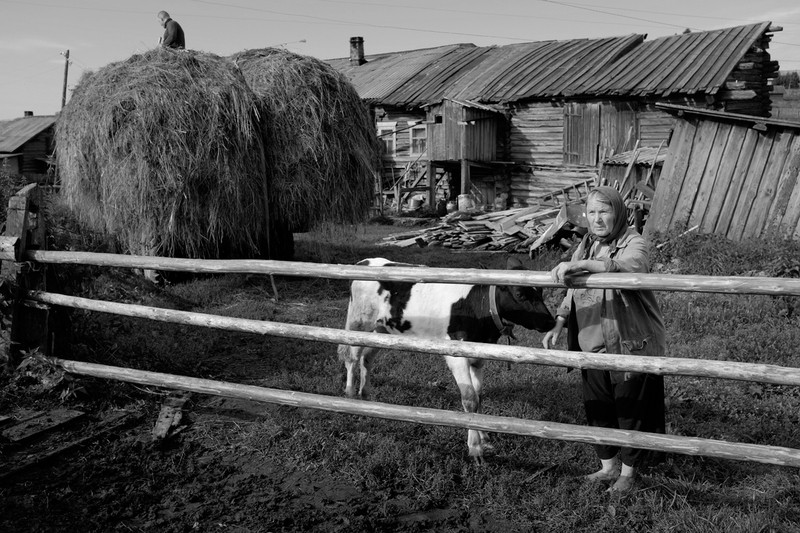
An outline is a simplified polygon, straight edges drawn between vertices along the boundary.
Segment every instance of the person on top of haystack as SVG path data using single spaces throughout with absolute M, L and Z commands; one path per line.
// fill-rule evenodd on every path
M 160 11 L 157 15 L 161 25 L 166 29 L 160 40 L 160 44 L 162 47 L 178 49 L 185 49 L 185 39 L 183 30 L 179 23 L 171 18 L 168 12 L 164 11 Z
M 556 326 L 545 335 L 542 342 L 545 349 L 550 349 L 557 341 L 563 328 L 568 327 L 567 346 L 568 350 L 599 353 L 661 356 L 665 355 L 665 328 L 659 307 L 652 291 L 646 290 L 569 288 L 562 305 L 558 308 Z M 560 263 L 550 272 L 553 280 L 570 285 L 570 276 L 592 273 L 617 272 L 649 272 L 648 242 L 633 228 L 628 227 L 624 200 L 616 189 L 604 186 L 593 189 L 587 197 L 586 212 L 589 231 L 569 261 Z M 590 426 L 661 433 L 665 433 L 664 376 L 636 372 L 584 369 L 581 374 L 585 411 Z M 591 481 L 614 482 L 609 491 L 626 492 L 633 487 L 636 471 L 647 458 L 646 451 L 639 449 L 598 444 L 594 447 L 602 465 L 600 470 L 585 477 Z

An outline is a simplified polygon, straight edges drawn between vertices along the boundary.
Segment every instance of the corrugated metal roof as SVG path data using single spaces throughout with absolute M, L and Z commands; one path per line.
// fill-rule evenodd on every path
M 744 55 L 762 36 L 770 27 L 770 21 L 761 23 L 716 30 L 683 34 L 646 41 L 616 61 L 595 81 L 584 85 L 579 90 L 584 93 L 615 95 L 655 95 L 664 97 L 674 94 L 716 93 L 724 84 L 729 74 Z
M 447 98 L 486 103 L 504 103 L 531 99 L 570 96 L 633 96 L 707 93 L 712 95 L 720 89 L 733 68 L 770 27 L 770 21 L 738 27 L 678 35 L 646 41 L 644 35 L 636 34 L 619 37 L 535 42 L 488 47 L 461 44 L 427 49 L 367 56 L 368 63 L 353 67 L 347 58 L 327 61 L 335 68 L 348 76 L 363 99 L 379 104 L 412 107 L 440 101 Z
M 4 121 L 0 121 L 0 152 L 5 153 L 9 153 L 17 151 L 21 146 L 43 131 L 52 126 L 55 122 L 55 116 L 30 116 Z

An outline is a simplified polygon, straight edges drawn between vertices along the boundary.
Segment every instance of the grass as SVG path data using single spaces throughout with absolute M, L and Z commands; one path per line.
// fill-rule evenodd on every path
M 635 493 L 620 499 L 578 479 L 597 465 L 592 449 L 584 444 L 500 434 L 492 435 L 497 452 L 485 467 L 475 467 L 466 456 L 466 431 L 308 410 L 195 397 L 195 419 L 174 454 L 141 457 L 153 491 L 163 491 L 163 499 L 199 502 L 198 523 L 213 523 L 215 498 L 258 519 L 254 524 L 243 515 L 237 523 L 255 531 L 583 531 L 780 532 L 797 531 L 800 518 L 800 477 L 794 468 L 676 454 L 647 472 Z M 343 393 L 344 371 L 330 344 L 145 322 L 106 315 L 73 315 L 75 358 L 105 363 L 336 396 Z M 84 281 L 82 291 L 87 295 L 196 311 L 341 329 L 348 299 L 346 281 L 277 277 L 278 301 L 267 278 L 241 275 L 206 277 L 158 289 L 114 270 Z M 786 298 L 662 292 L 658 295 L 668 327 L 668 351 L 671 356 L 798 366 L 796 351 L 800 337 L 800 318 L 794 301 Z M 671 434 L 800 448 L 800 388 L 691 377 L 667 377 L 667 422 Z M 555 367 L 487 363 L 484 413 L 584 425 L 578 373 Z M 349 263 L 372 256 L 458 268 L 504 268 L 504 254 L 449 253 L 439 249 L 375 247 L 376 240 L 403 228 L 372 226 L 331 226 L 296 237 L 298 261 Z M 740 275 L 781 267 L 785 276 L 793 273 L 792 243 L 744 243 L 740 246 L 705 237 L 672 238 L 655 258 L 661 271 L 689 274 L 707 274 L 711 263 L 717 274 Z M 389 350 L 380 356 L 374 375 L 375 400 L 397 404 L 459 410 L 459 396 L 451 375 L 439 357 Z M 76 404 L 155 402 L 152 395 L 131 387 L 86 379 L 84 396 L 71 399 Z M 293 498 L 307 490 L 338 503 L 292 511 Z M 254 468 L 262 482 L 228 499 L 232 479 L 247 475 Z M 560 258 L 554 253 L 526 263 L 535 270 L 549 270 Z M 540 346 L 541 334 L 527 331 L 519 334 L 520 345 Z M 560 301 L 561 291 L 547 290 L 551 309 Z M 151 514 L 158 504 L 151 500 L 140 512 Z M 708 261 L 721 254 L 726 260 Z

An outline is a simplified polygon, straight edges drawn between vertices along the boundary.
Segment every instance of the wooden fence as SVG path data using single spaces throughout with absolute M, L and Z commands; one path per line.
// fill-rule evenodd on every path
M 627 370 L 665 375 L 687 375 L 800 386 L 800 369 L 770 365 L 662 357 L 619 355 L 612 358 L 590 353 L 400 337 L 377 334 L 235 318 L 95 300 L 52 293 L 26 285 L 20 289 L 15 306 L 15 320 L 24 308 L 46 309 L 54 305 L 183 324 L 333 343 L 341 343 L 511 362 L 615 370 Z M 751 461 L 788 466 L 800 466 L 800 449 L 610 429 L 361 401 L 299 392 L 286 391 L 52 358 L 53 363 L 72 373 L 195 392 L 418 423 L 458 427 L 596 444 L 623 445 L 668 452 Z M 213 261 L 34 250 L 19 246 L 26 238 L 8 234 L 0 239 L 0 261 L 13 261 L 19 276 L 48 264 L 85 264 L 202 272 L 241 272 L 322 277 L 336 279 L 379 279 L 422 282 L 517 284 L 556 286 L 546 273 L 481 270 L 472 271 L 430 268 L 384 268 L 269 261 Z M 580 281 L 580 286 L 602 288 L 615 287 L 680 291 L 800 295 L 800 280 L 777 278 L 713 278 L 697 276 L 664 276 L 640 274 L 589 275 Z M 47 350 L 50 343 L 33 343 Z M 17 204 L 28 202 L 15 197 Z
M 715 233 L 733 240 L 748 239 L 771 233 L 790 238 L 800 236 L 800 124 L 784 121 L 670 105 L 658 104 L 664 109 L 683 117 L 677 124 L 655 194 L 645 232 L 698 226 L 700 233 Z

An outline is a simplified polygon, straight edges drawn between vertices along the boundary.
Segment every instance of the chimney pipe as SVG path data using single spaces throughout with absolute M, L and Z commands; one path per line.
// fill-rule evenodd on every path
M 30 117 L 34 116 L 34 115 L 33 111 L 24 111 L 24 117 Z
M 350 64 L 355 66 L 362 65 L 366 62 L 364 55 L 364 41 L 363 37 L 358 36 L 356 37 L 350 37 Z

